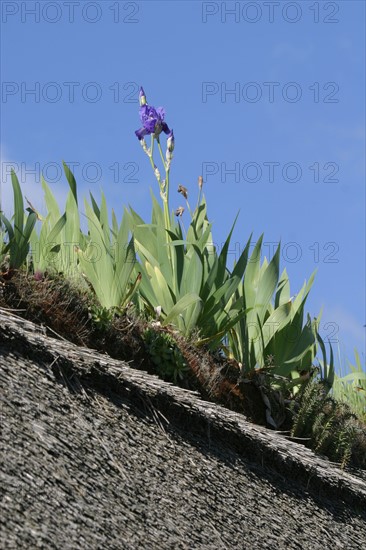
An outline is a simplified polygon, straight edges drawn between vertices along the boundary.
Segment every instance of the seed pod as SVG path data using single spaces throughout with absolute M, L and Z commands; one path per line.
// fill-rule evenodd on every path
M 179 185 L 178 189 L 178 193 L 181 193 L 186 200 L 187 200 L 188 196 L 188 192 L 187 188 L 182 185 Z

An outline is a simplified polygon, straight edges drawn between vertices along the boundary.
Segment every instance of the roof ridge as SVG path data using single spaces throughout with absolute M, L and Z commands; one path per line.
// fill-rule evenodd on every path
M 191 426 L 194 418 L 195 429 L 208 433 L 208 437 L 225 437 L 225 444 L 235 446 L 245 458 L 272 469 L 281 475 L 296 482 L 300 482 L 306 489 L 331 495 L 348 502 L 366 505 L 366 482 L 347 471 L 342 470 L 333 463 L 317 455 L 311 450 L 288 439 L 279 433 L 264 427 L 251 423 L 241 414 L 227 409 L 220 405 L 206 401 L 196 392 L 178 387 L 144 371 L 132 368 L 125 362 L 83 347 L 47 336 L 41 327 L 0 307 L 0 366 L 3 346 L 14 339 L 27 345 L 19 345 L 16 353 L 22 356 L 37 356 L 41 350 L 51 360 L 47 367 L 57 370 L 61 364 L 68 379 L 70 374 L 76 375 L 80 380 L 86 381 L 100 393 L 109 392 L 113 389 L 113 393 L 144 396 L 162 413 L 169 423 Z

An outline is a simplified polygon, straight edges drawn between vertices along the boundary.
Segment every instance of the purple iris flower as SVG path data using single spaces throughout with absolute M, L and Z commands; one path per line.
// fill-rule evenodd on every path
M 164 122 L 165 112 L 164 108 L 160 107 L 156 108 L 145 104 L 140 107 L 139 112 L 140 117 L 143 127 L 134 132 L 140 141 L 147 135 L 154 134 L 157 138 L 162 131 L 166 134 L 169 134 L 170 132 L 168 125 Z

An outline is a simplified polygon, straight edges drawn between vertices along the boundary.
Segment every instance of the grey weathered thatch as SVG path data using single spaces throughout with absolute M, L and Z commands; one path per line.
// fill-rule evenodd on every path
M 32 323 L 0 311 L 2 512 L 0 544 L 2 548 L 109 549 L 296 549 L 358 549 L 366 546 L 366 484 L 361 478 L 347 473 L 280 435 L 249 423 L 240 415 L 201 400 L 197 394 L 180 389 L 108 357 L 46 336 Z

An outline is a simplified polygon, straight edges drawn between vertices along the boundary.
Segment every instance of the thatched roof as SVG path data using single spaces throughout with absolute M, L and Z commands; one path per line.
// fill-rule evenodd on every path
M 0 540 L 3 548 L 108 549 L 225 549 L 236 548 L 261 549 L 359 549 L 366 545 L 366 482 L 356 475 L 346 472 L 279 434 L 249 423 L 243 416 L 202 400 L 198 394 L 186 391 L 96 352 L 48 337 L 35 325 L 0 310 L 1 439 L 2 485 L 3 491 Z

